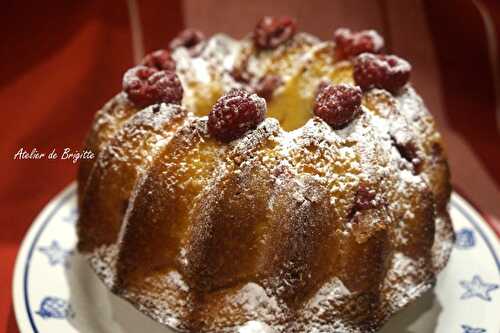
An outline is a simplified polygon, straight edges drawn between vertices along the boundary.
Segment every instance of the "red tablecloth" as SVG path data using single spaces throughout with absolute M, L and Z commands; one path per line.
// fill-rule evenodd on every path
M 414 66 L 413 81 L 437 119 L 448 146 L 449 158 L 456 188 L 473 202 L 488 218 L 491 223 L 500 215 L 500 149 L 499 120 L 495 97 L 494 70 L 499 63 L 492 51 L 492 45 L 499 42 L 499 37 L 491 32 L 500 31 L 500 4 L 495 1 L 458 1 L 450 2 L 426 0 L 402 1 L 385 0 L 372 2 L 345 0 L 274 1 L 270 4 L 263 0 L 242 2 L 224 0 L 196 1 L 168 1 L 153 0 L 141 2 L 134 14 L 140 18 L 140 31 L 136 30 L 136 36 L 142 36 L 143 50 L 162 48 L 183 26 L 195 26 L 207 32 L 227 31 L 238 37 L 249 31 L 258 17 L 267 14 L 289 14 L 298 17 L 301 27 L 324 38 L 330 38 L 333 28 L 344 25 L 359 28 L 375 27 L 385 35 L 389 50 L 409 58 Z M 0 99 L 4 117 L 0 134 L 1 167 L 0 184 L 2 227 L 0 234 L 0 278 L 3 284 L 0 290 L 0 332 L 17 333 L 11 299 L 11 280 L 14 260 L 22 238 L 36 215 L 52 197 L 75 178 L 76 166 L 71 161 L 51 160 L 13 160 L 14 154 L 22 147 L 29 150 L 35 148 L 43 152 L 67 148 L 78 150 L 95 111 L 120 89 L 122 73 L 133 64 L 134 53 L 129 6 L 134 1 L 67 1 L 31 2 L 8 1 L 2 5 L 0 38 Z M 135 52 L 140 53 L 140 37 L 136 42 Z

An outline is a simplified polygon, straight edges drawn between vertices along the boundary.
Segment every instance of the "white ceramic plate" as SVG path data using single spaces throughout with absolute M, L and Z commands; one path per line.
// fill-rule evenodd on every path
M 76 242 L 75 225 L 77 216 L 76 187 L 73 183 L 48 204 L 32 225 L 24 240 L 17 258 L 14 276 L 13 292 L 15 313 L 21 333 L 102 333 L 145 332 L 151 333 L 170 332 L 162 326 L 150 320 L 122 300 L 109 293 L 84 262 L 73 250 Z M 436 288 L 398 314 L 380 332 L 417 333 L 452 333 L 500 333 L 500 246 L 496 236 L 476 211 L 457 194 L 453 194 L 451 202 L 451 215 L 457 235 L 457 242 L 445 272 L 440 274 Z

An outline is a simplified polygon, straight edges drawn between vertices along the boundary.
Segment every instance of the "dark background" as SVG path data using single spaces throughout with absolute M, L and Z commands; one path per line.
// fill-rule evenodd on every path
M 29 151 L 34 148 L 42 152 L 61 151 L 65 148 L 79 149 L 95 112 L 121 88 L 121 76 L 142 53 L 167 46 L 169 40 L 187 25 L 199 28 L 208 35 L 221 31 L 236 37 L 244 36 L 252 29 L 258 18 L 264 15 L 291 15 L 298 19 L 300 29 L 329 40 L 335 28 L 345 26 L 355 29 L 375 28 L 386 38 L 386 50 L 407 58 L 413 64 L 412 81 L 435 116 L 446 143 L 455 189 L 471 201 L 483 214 L 490 224 L 499 230 L 497 222 L 500 215 L 500 108 L 497 99 L 500 62 L 497 57 L 500 26 L 500 2 L 493 0 L 458 0 L 450 1 L 414 0 L 354 0 L 231 1 L 227 0 L 149 1 L 59 1 L 45 2 L 3 1 L 0 12 L 0 102 L 3 118 L 0 122 L 0 209 L 1 213 L 0 258 L 0 332 L 18 333 L 11 304 L 11 277 L 16 254 L 25 232 L 37 214 L 52 197 L 75 179 L 76 165 L 66 160 L 12 160 L 15 154 L 22 146 Z M 139 18 L 134 29 L 131 17 Z

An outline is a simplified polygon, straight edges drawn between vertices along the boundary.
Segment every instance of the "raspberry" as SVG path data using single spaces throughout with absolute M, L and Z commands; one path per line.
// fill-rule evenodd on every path
M 321 89 L 316 98 L 314 106 L 314 114 L 322 119 L 335 129 L 340 129 L 348 125 L 361 111 L 361 107 L 362 93 L 360 88 L 348 84 L 332 85 L 323 83 Z
M 375 201 L 376 196 L 376 192 L 365 184 L 366 183 L 360 183 L 356 196 L 354 209 L 357 211 L 367 210 L 368 209 L 375 208 L 377 205 Z
M 266 16 L 259 21 L 255 27 L 253 36 L 255 47 L 262 49 L 274 49 L 294 36 L 296 32 L 296 21 L 289 17 L 282 17 L 278 18 L 274 17 Z
M 417 150 L 415 145 L 412 141 L 408 141 L 408 142 L 401 143 L 395 142 L 395 146 L 400 154 L 403 158 L 410 162 L 412 162 L 418 158 Z
M 414 173 L 417 174 L 421 172 L 422 162 L 419 156 L 418 151 L 417 145 L 415 144 L 414 140 L 410 138 L 409 134 L 402 132 L 397 132 L 391 136 L 391 138 L 394 146 L 395 146 L 399 153 L 404 159 L 412 164 Z
M 353 74 L 355 82 L 364 90 L 367 90 L 374 87 L 385 89 L 393 93 L 395 93 L 408 82 L 410 76 L 411 66 L 407 61 L 394 55 L 376 55 L 368 53 L 363 53 L 354 60 L 354 67 Z
M 268 102 L 271 98 L 275 90 L 283 83 L 281 77 L 274 75 L 267 75 L 265 76 L 264 76 L 259 80 L 255 86 L 255 93 L 259 96 L 263 98 Z
M 201 42 L 205 40 L 205 36 L 201 31 L 194 29 L 186 29 L 177 35 L 178 36 L 171 41 L 170 45 L 169 45 L 171 49 L 175 49 L 179 47 L 184 47 L 188 49 L 192 54 L 196 54 L 200 52 L 199 46 Z
M 371 53 L 379 53 L 384 46 L 384 40 L 375 30 L 365 30 L 357 32 L 352 32 L 351 30 L 344 28 L 339 28 L 334 33 L 334 40 L 336 45 L 335 50 L 335 55 L 338 60 L 346 59 L 366 52 Z
M 265 100 L 242 89 L 234 89 L 220 98 L 213 107 L 208 117 L 208 130 L 213 136 L 222 141 L 227 142 L 240 137 L 247 131 L 255 127 L 264 120 L 266 109 L 266 104 Z
M 128 97 L 137 107 L 142 108 L 162 102 L 167 103 L 180 104 L 183 96 L 183 88 L 175 72 L 171 71 L 159 71 L 153 68 L 140 65 L 130 69 L 125 74 L 123 80 L 123 89 L 127 94 Z
M 142 65 L 160 70 L 164 70 L 175 71 L 176 67 L 176 64 L 169 51 L 167 50 L 157 50 L 145 56 L 141 62 Z

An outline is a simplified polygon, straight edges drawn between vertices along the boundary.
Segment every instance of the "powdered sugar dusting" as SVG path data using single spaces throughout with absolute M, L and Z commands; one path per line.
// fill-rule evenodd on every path
M 131 202 L 141 201 L 144 206 L 159 211 L 172 201 L 178 204 L 168 217 L 185 226 L 172 233 L 169 223 L 148 211 L 157 228 L 172 240 L 179 240 L 179 249 L 148 254 L 156 266 L 137 280 L 115 270 L 118 251 L 123 258 L 123 243 L 97 247 L 89 256 L 91 264 L 108 286 L 147 315 L 164 324 L 184 331 L 209 332 L 271 333 L 292 332 L 373 332 L 391 315 L 428 289 L 446 262 L 452 241 L 447 212 L 436 208 L 445 206 L 447 198 L 443 184 L 447 184 L 446 164 L 441 152 L 431 152 L 431 147 L 441 142 L 424 104 L 409 85 L 395 95 L 376 88 L 365 93 L 361 114 L 342 130 L 334 130 L 322 120 L 311 116 L 304 125 L 293 131 L 283 131 L 278 119 L 268 118 L 240 138 L 227 143 L 221 143 L 208 136 L 206 128 L 207 118 L 194 116 L 213 104 L 210 100 L 240 84 L 229 73 L 243 57 L 247 58 L 247 68 L 254 81 L 274 69 L 280 74 L 285 86 L 292 80 L 300 80 L 302 73 L 313 65 L 319 54 L 331 49 L 331 43 L 325 43 L 305 34 L 297 34 L 292 41 L 274 50 L 256 53 L 249 39 L 237 41 L 223 35 L 217 35 L 208 40 L 200 55 L 194 57 L 181 47 L 173 51 L 178 73 L 186 92 L 182 108 L 162 104 L 140 111 L 131 109 L 121 95 L 99 113 L 94 124 L 95 147 L 110 159 L 99 157 L 96 168 L 116 171 L 121 162 L 140 175 L 148 171 L 152 163 L 163 167 L 159 183 L 138 199 L 145 182 L 142 178 L 134 182 Z M 222 215 L 236 224 L 251 220 L 247 235 L 241 235 L 229 225 L 220 236 L 217 230 L 226 221 L 216 220 Z M 365 209 L 355 205 L 361 185 L 375 194 Z M 250 259 L 235 258 L 235 276 L 225 276 L 221 269 L 238 251 Z M 241 190 L 228 198 L 224 197 L 225 183 L 240 186 Z M 245 252 L 235 245 L 245 244 L 246 236 L 255 240 Z M 295 93 L 310 97 L 315 94 L 311 86 Z M 327 73 L 334 73 L 340 65 L 326 62 Z M 375 32 L 369 32 L 378 49 L 383 43 Z M 203 283 L 206 276 L 218 283 L 207 287 Z M 119 237 L 120 242 L 127 242 L 125 225 Z M 342 67 L 343 75 L 351 70 L 348 60 Z M 189 272 L 194 261 L 204 269 Z M 248 218 L 262 212 L 263 222 Z M 228 213 L 223 207 L 230 204 L 237 208 Z M 401 64 L 392 70 L 407 70 L 405 62 Z M 140 214 L 131 223 L 139 224 L 143 222 Z M 292 104 L 286 112 L 300 112 Z M 174 118 L 177 126 L 164 126 Z M 409 160 L 405 148 L 415 155 Z M 217 272 L 227 279 L 219 282 Z M 166 150 L 173 155 L 159 157 Z M 263 103 L 262 99 L 254 96 L 256 102 Z M 228 243 L 234 238 L 238 244 Z
M 248 322 L 238 329 L 238 333 L 276 333 L 276 331 L 271 328 L 271 327 L 264 323 L 259 321 L 248 321 Z

